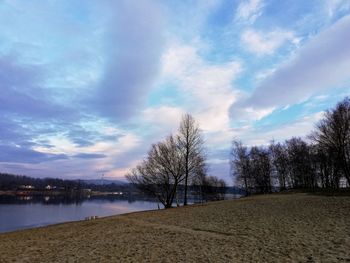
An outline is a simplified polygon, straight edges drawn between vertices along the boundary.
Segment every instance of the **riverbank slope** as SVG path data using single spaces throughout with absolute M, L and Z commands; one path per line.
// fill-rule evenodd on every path
M 319 196 L 318 195 L 300 194 L 277 194 L 244 198 L 236 200 L 215 202 L 206 204 L 165 210 L 134 213 L 88 221 L 69 223 L 10 233 L 0 234 L 0 262 L 181 262 L 315 262 L 350 262 L 350 196 Z

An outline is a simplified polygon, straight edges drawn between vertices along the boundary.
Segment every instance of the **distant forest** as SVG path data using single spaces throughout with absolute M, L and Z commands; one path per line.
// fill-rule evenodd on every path
M 309 189 L 313 190 L 320 189 L 336 190 L 336 189 L 349 187 L 350 183 L 350 99 L 347 97 L 332 109 L 326 111 L 323 118 L 316 124 L 314 129 L 307 138 L 307 140 L 297 137 L 293 137 L 283 142 L 277 143 L 273 141 L 268 145 L 247 147 L 241 141 L 235 140 L 232 145 L 231 164 L 232 175 L 236 184 L 244 188 L 247 194 L 256 193 L 269 193 L 276 190 L 297 189 Z
M 87 180 L 88 181 L 80 180 L 67 180 L 55 178 L 35 178 L 26 176 L 9 174 L 5 173 L 0 173 L 0 190 L 5 191 L 14 191 L 24 185 L 29 185 L 33 186 L 37 190 L 43 190 L 47 185 L 54 186 L 58 189 L 65 190 L 73 190 L 90 189 L 94 191 L 108 192 L 117 191 L 124 191 L 130 188 L 128 184 L 113 183 L 113 181 L 108 181 L 104 184 L 102 180 L 101 183 L 91 183 Z
M 113 180 L 67 180 L 55 178 L 35 178 L 27 176 L 20 175 L 16 175 L 5 173 L 0 173 L 0 191 L 15 191 L 21 189 L 21 186 L 29 185 L 33 186 L 35 190 L 44 190 L 47 185 L 54 186 L 58 189 L 65 191 L 76 190 L 91 189 L 92 191 L 105 192 L 121 192 L 125 193 L 127 192 L 134 195 L 138 195 L 139 193 L 138 189 L 133 186 L 132 184 L 119 182 L 119 181 L 114 182 Z M 242 189 L 235 187 L 227 187 L 221 190 L 221 193 L 244 194 L 244 192 Z M 190 188 L 192 195 L 198 194 L 199 188 L 196 186 L 191 185 Z M 214 191 L 207 186 L 206 192 Z M 180 187 L 180 191 L 183 192 L 184 191 L 183 187 Z

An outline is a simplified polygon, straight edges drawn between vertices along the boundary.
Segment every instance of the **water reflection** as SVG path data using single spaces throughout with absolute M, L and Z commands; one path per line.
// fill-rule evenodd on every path
M 21 196 L 10 195 L 8 196 L 0 196 L 0 233 L 21 229 L 41 226 L 58 223 L 72 221 L 83 220 L 87 217 L 97 216 L 100 217 L 140 211 L 156 209 L 164 207 L 154 200 L 146 197 L 128 194 L 119 194 L 89 196 L 73 197 L 62 195 L 43 195 Z M 191 196 L 188 203 L 196 203 L 200 202 L 199 197 Z M 227 195 L 228 200 L 236 197 Z M 184 200 L 178 199 L 180 205 Z M 175 202 L 173 205 L 176 206 Z
M 77 198 L 71 198 L 67 196 L 0 196 L 0 232 L 6 232 L 15 230 L 71 221 L 83 220 L 87 217 L 96 216 L 100 217 L 114 215 L 131 212 L 138 211 L 157 209 L 158 205 L 153 199 L 141 198 L 136 198 L 131 196 L 115 195 L 108 195 L 104 196 L 88 196 Z
M 66 205 L 70 204 L 74 204 L 78 205 L 86 201 L 94 201 L 101 200 L 105 201 L 114 202 L 126 201 L 131 204 L 137 201 L 143 201 L 156 202 L 156 200 L 151 198 L 141 196 L 137 196 L 116 194 L 111 194 L 107 195 L 97 195 L 93 196 L 87 195 L 86 196 L 74 197 L 63 195 L 49 195 L 51 196 L 35 195 L 24 196 L 18 195 L 0 195 L 0 204 L 23 204 L 21 205 L 29 204 L 33 204 L 37 203 L 55 205 L 66 204 Z

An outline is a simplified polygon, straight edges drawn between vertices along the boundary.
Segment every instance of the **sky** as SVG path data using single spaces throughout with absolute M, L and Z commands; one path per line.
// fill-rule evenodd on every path
M 265 145 L 272 140 L 282 141 L 293 136 L 306 137 L 326 110 L 348 95 L 350 90 L 350 0 L 295 0 L 291 1 L 269 0 L 165 0 L 161 1 L 141 0 L 49 0 L 0 0 L 0 171 L 39 177 L 54 177 L 74 179 L 96 179 L 101 177 L 123 179 L 125 174 L 145 157 L 151 145 L 177 131 L 182 114 L 191 113 L 199 124 L 205 141 L 209 173 L 232 183 L 229 164 L 231 141 L 237 138 L 247 145 Z

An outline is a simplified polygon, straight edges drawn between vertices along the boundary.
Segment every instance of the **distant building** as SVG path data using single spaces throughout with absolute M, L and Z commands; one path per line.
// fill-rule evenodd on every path
M 31 185 L 23 185 L 19 186 L 19 189 L 26 190 L 31 190 L 35 189 L 35 187 Z

